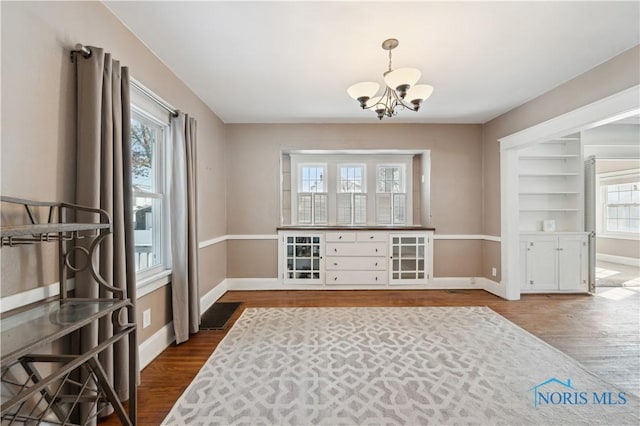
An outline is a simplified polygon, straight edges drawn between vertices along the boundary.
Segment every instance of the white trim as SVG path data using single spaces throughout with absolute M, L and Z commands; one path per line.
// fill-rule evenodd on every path
M 209 246 L 215 244 L 229 240 L 278 240 L 278 234 L 228 234 L 204 241 L 199 243 L 199 248 L 201 249 Z
M 410 285 L 348 285 L 340 286 L 336 285 L 308 284 L 286 284 L 277 278 L 229 278 L 225 280 L 226 288 L 229 291 L 248 291 L 271 290 L 357 290 L 400 290 L 404 289 L 423 290 L 469 289 L 479 289 L 486 290 L 501 297 L 501 284 L 482 277 L 434 277 L 428 284 Z
M 434 240 L 481 240 L 498 242 L 502 241 L 500 236 L 496 236 L 477 234 L 434 234 Z
M 169 346 L 175 341 L 175 336 L 174 332 L 173 321 L 172 321 L 164 325 L 164 326 L 150 337 L 138 345 L 140 370 L 143 369 Z
M 201 249 L 227 240 L 227 235 L 222 235 L 224 236 L 215 237 L 215 238 L 199 242 L 199 248 Z
M 620 264 L 637 267 L 640 267 L 640 259 L 613 255 L 606 254 L 600 253 L 596 253 L 596 259 L 598 260 L 607 262 Z
M 505 287 L 500 283 L 484 277 L 479 277 L 475 280 L 481 288 L 490 293 L 505 299 Z
M 173 325 L 173 321 L 170 321 L 146 340 L 138 345 L 140 366 L 141 370 L 154 360 L 160 354 L 175 341 L 175 335 Z M 200 298 L 200 311 L 203 312 L 216 302 L 227 290 L 227 280 L 225 279 L 218 284 L 206 294 Z
M 630 116 L 635 115 L 639 112 L 640 84 L 571 111 L 546 121 L 499 139 L 501 151 L 524 147 L 524 146 L 565 136 L 571 133 L 592 128 Z
M 27 291 L 0 298 L 0 313 L 4 313 L 45 299 L 50 297 L 59 295 L 60 291 L 59 282 L 44 286 L 35 288 Z M 67 286 L 68 290 L 75 290 L 75 278 L 71 278 L 67 280 Z
M 200 314 L 204 313 L 208 309 L 221 297 L 226 293 L 228 286 L 227 279 L 225 279 L 219 283 L 212 289 L 200 298 Z
M 158 274 L 145 278 L 137 282 L 136 294 L 136 298 L 138 299 L 147 295 L 155 291 L 164 286 L 168 285 L 171 281 L 171 275 L 172 271 L 168 269 Z

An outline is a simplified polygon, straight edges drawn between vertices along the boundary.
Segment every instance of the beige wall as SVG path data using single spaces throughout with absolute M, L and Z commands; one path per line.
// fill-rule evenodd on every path
M 222 122 L 165 66 L 99 2 L 1 2 L 2 75 L 1 178 L 0 191 L 3 195 L 38 200 L 74 201 L 75 183 L 74 81 L 73 67 L 69 59 L 69 50 L 77 43 L 100 46 L 130 68 L 132 76 L 170 103 L 198 119 L 198 191 L 199 237 L 200 241 L 226 234 L 225 175 L 225 130 Z M 55 246 L 47 245 L 2 250 L 2 297 L 58 281 L 55 265 Z M 222 249 L 203 249 L 200 253 L 202 282 L 202 295 L 220 282 L 226 274 L 226 255 L 224 245 Z M 158 305 L 158 316 L 152 315 L 153 325 L 142 332 L 142 336 L 149 336 L 169 319 L 165 313 L 170 292 L 166 288 L 140 299 L 140 306 Z
M 484 165 L 483 175 L 484 187 L 484 217 L 483 228 L 485 234 L 499 236 L 500 231 L 500 155 L 498 139 L 571 111 L 629 88 L 640 84 L 640 74 L 637 67 L 640 62 L 640 46 L 636 46 L 608 61 L 540 96 L 484 124 L 482 128 L 483 149 L 482 158 Z M 485 272 L 490 271 L 491 265 L 500 265 L 500 251 L 496 250 L 493 242 L 485 242 L 483 250 L 484 261 L 483 270 L 487 279 L 492 277 Z
M 279 206 L 279 163 L 281 150 L 310 149 L 398 149 L 431 150 L 431 202 L 432 224 L 440 234 L 482 234 L 482 164 L 481 125 L 411 125 L 374 123 L 365 125 L 353 124 L 342 125 L 334 124 L 227 124 L 227 188 L 228 226 L 228 234 L 275 234 L 280 219 Z M 266 246 L 264 242 L 243 241 L 229 246 L 228 259 L 229 276 L 256 277 L 272 277 L 277 265 L 271 262 L 277 258 L 277 245 L 272 243 L 269 252 L 258 250 Z M 480 273 L 479 265 L 458 269 L 459 258 L 440 256 L 438 270 L 459 274 L 449 276 L 474 276 Z M 481 246 L 469 241 L 447 242 L 447 252 L 456 251 L 481 259 Z M 269 258 L 269 262 L 261 260 L 248 271 L 243 250 Z M 435 256 L 440 255 L 436 245 Z
M 596 240 L 596 246 L 597 254 L 603 254 L 638 259 L 640 259 L 640 243 L 636 240 L 613 238 L 598 237 Z

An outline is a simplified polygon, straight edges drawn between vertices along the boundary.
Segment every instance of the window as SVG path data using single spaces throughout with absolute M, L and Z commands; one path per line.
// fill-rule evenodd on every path
M 135 266 L 138 279 L 153 275 L 166 269 L 167 249 L 167 241 L 165 229 L 167 229 L 167 206 L 165 178 L 165 147 L 168 134 L 168 124 L 160 121 L 136 106 L 132 106 L 131 131 L 132 174 L 133 196 L 134 200 L 133 209 L 135 256 Z
M 281 167 L 281 219 L 283 225 L 405 225 L 414 222 L 414 216 L 422 221 L 422 200 L 429 200 L 428 190 L 430 167 L 430 156 L 428 151 L 417 153 L 411 151 L 391 150 L 305 150 L 283 153 Z M 412 204 L 416 193 L 421 203 Z
M 367 220 L 366 215 L 367 209 L 366 205 L 365 176 L 365 170 L 364 166 L 342 165 L 338 167 L 338 191 L 336 195 L 337 215 L 337 224 L 365 224 Z
M 604 230 L 608 233 L 640 233 L 640 180 L 634 182 L 606 185 L 604 188 L 606 204 L 604 211 Z
M 326 165 L 301 165 L 299 174 L 300 178 L 297 204 L 298 208 L 297 212 L 299 224 L 324 224 L 328 223 L 328 204 L 325 181 L 326 177 Z
M 377 167 L 376 182 L 376 208 L 377 222 L 381 224 L 402 224 L 406 222 L 406 201 L 404 169 L 402 165 L 381 165 Z

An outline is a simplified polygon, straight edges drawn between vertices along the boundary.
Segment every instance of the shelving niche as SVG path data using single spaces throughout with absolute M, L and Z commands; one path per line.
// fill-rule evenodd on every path
M 534 232 L 543 231 L 543 224 L 545 220 L 555 220 L 555 232 L 578 232 L 584 230 L 583 197 L 583 162 L 582 148 L 579 134 L 569 136 L 541 143 L 521 150 L 519 154 L 519 198 L 520 232 Z

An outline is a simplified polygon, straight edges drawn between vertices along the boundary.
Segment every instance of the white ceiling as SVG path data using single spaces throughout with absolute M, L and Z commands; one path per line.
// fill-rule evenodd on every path
M 383 40 L 392 37 L 399 39 L 401 45 L 393 51 L 393 67 L 414 66 L 422 71 L 421 83 L 432 84 L 436 89 L 419 112 L 404 111 L 387 122 L 483 123 L 547 91 L 640 43 L 640 2 L 373 2 L 189 2 L 107 1 L 105 5 L 226 123 L 377 122 L 374 112 L 360 110 L 356 102 L 346 95 L 346 87 L 360 81 L 381 81 L 388 62 L 387 52 L 380 47 Z

